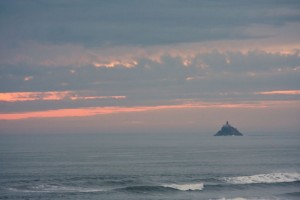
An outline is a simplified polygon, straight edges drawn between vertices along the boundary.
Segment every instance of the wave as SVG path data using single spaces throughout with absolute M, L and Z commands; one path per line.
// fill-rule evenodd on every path
M 116 191 L 126 192 L 135 193 L 143 193 L 160 192 L 167 192 L 169 190 L 174 190 L 170 188 L 166 188 L 162 186 L 145 186 L 139 185 L 141 186 L 129 186 L 121 188 L 113 189 Z
M 253 197 L 247 198 L 241 197 L 227 198 L 223 197 L 225 198 L 215 199 L 218 200 L 278 200 L 278 198 L 257 198 Z M 211 198 L 210 200 L 212 200 Z
M 6 189 L 16 192 L 20 192 L 59 193 L 87 193 L 106 192 L 110 192 L 117 191 L 124 192 L 143 193 L 179 191 L 201 191 L 205 190 L 210 191 L 223 190 L 227 190 L 233 188 L 237 188 L 242 189 L 249 186 L 246 184 L 266 184 L 283 183 L 296 182 L 297 186 L 300 181 L 300 173 L 270 173 L 266 174 L 259 174 L 247 176 L 227 177 L 213 179 L 217 182 L 203 180 L 197 183 L 193 182 L 189 183 L 153 183 L 149 185 L 132 184 L 121 186 L 108 186 L 100 187 L 95 185 L 95 187 L 91 186 L 74 186 L 50 184 L 41 184 L 28 186 L 22 185 L 17 186 L 19 187 L 11 187 Z M 244 198 L 233 198 L 236 200 Z
M 148 185 L 144 186 L 140 185 L 123 187 L 119 188 L 99 188 L 85 187 L 67 186 L 57 185 L 45 184 L 41 184 L 33 186 L 27 186 L 11 187 L 7 189 L 15 192 L 38 193 L 92 193 L 99 192 L 118 191 L 122 191 L 138 193 L 141 192 L 143 193 L 148 192 L 162 192 L 178 190 L 179 191 L 188 191 L 203 190 L 204 186 L 203 183 L 192 183 L 190 184 L 172 184 L 152 185 Z
M 88 188 L 80 187 L 64 186 L 54 185 L 42 184 L 40 185 L 22 188 L 11 188 L 13 187 L 8 188 L 9 190 L 17 192 L 23 192 L 42 193 L 71 193 L 76 192 L 81 193 L 100 192 L 108 191 L 106 189 L 102 188 Z
M 286 193 L 281 195 L 281 196 L 292 197 L 299 199 L 300 199 L 300 192 L 289 192 L 291 193 Z
M 221 178 L 221 180 L 231 184 L 246 184 L 265 183 L 280 183 L 293 182 L 300 181 L 300 173 L 270 173 L 268 174 L 260 174 L 248 176 L 228 177 Z
M 199 191 L 203 190 L 204 186 L 204 184 L 202 183 L 192 183 L 188 184 L 166 184 L 158 185 L 134 186 L 130 186 L 122 188 L 118 188 L 114 190 L 122 191 L 139 193 L 142 192 L 142 193 L 149 192 L 164 192 L 177 190 L 178 191 Z
M 202 183 L 193 183 L 189 184 L 167 184 L 163 185 L 163 187 L 176 189 L 177 190 L 184 191 L 188 191 L 203 190 L 204 188 L 204 184 Z

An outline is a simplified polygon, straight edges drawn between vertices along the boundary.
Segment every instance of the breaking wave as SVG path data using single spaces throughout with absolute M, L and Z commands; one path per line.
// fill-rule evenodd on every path
M 203 190 L 204 188 L 204 184 L 202 183 L 193 183 L 191 184 L 167 184 L 163 185 L 164 187 L 171 188 L 182 191 L 188 191 Z
M 81 193 L 98 192 L 101 192 L 108 191 L 102 188 L 92 188 L 76 187 L 66 186 L 50 185 L 46 184 L 42 184 L 36 186 L 16 188 L 9 188 L 9 190 L 17 192 L 30 192 L 35 193 L 33 192 L 40 193 L 72 193 L 76 192 Z
M 152 185 L 146 186 L 130 186 L 122 188 L 115 189 L 115 190 L 131 192 L 139 193 L 140 192 L 164 192 L 177 190 L 180 191 L 199 191 L 203 190 L 204 186 L 203 183 L 193 183 L 189 184 L 170 184 L 156 185 L 150 186 Z
M 280 183 L 293 182 L 300 181 L 300 173 L 270 173 L 268 174 L 260 174 L 249 176 L 228 177 L 220 178 L 224 181 L 231 184 L 246 184 L 265 183 Z
M 233 198 L 225 198 L 215 199 L 218 200 L 280 200 L 277 198 L 253 198 L 255 197 L 248 198 L 240 197 L 237 197 Z M 210 200 L 212 200 L 211 198 Z
M 144 185 L 146 186 L 139 185 L 141 186 L 131 186 L 120 188 L 114 189 L 115 191 L 119 191 L 133 193 L 144 193 L 161 192 L 168 192 L 166 191 L 171 190 L 170 188 L 166 188 L 162 186 L 152 186 L 148 185 L 150 186 Z
M 114 188 L 108 189 L 102 188 L 80 187 L 66 186 L 54 185 L 42 184 L 34 186 L 27 187 L 23 187 L 11 188 L 13 187 L 7 188 L 10 190 L 15 192 L 38 193 L 92 193 L 99 192 L 118 191 L 135 192 L 133 193 L 146 192 L 162 192 L 178 190 L 179 191 L 190 191 L 203 190 L 204 186 L 203 183 L 194 183 L 190 184 L 171 184 L 155 185 L 141 186 L 143 185 L 130 186 L 118 188 Z
M 267 174 L 259 174 L 247 176 L 227 177 L 212 179 L 207 182 L 206 183 L 206 179 L 201 181 L 197 183 L 193 182 L 189 183 L 153 183 L 148 185 L 130 184 L 126 186 L 117 185 L 100 187 L 96 185 L 88 186 L 71 186 L 67 185 L 45 184 L 32 185 L 30 186 L 24 185 L 20 185 L 16 187 L 10 187 L 6 189 L 16 192 L 48 193 L 85 193 L 108 192 L 112 192 L 117 191 L 121 192 L 138 193 L 147 193 L 181 191 L 201 191 L 205 190 L 210 191 L 227 190 L 233 188 L 243 189 L 250 186 L 246 184 L 270 184 L 291 183 L 295 182 L 297 186 L 300 182 L 300 173 L 269 173 Z M 231 199 L 238 200 L 244 200 L 244 197 L 237 197 Z M 297 194 L 292 195 L 299 195 L 299 193 L 295 193 Z

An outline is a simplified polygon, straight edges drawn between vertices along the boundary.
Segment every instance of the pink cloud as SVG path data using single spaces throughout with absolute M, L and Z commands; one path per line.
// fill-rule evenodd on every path
M 282 95 L 298 95 L 300 94 L 300 90 L 273 90 L 275 91 L 271 91 L 257 92 L 256 94 L 271 95 L 279 95 L 277 94 Z
M 103 115 L 119 113 L 141 112 L 148 111 L 158 111 L 164 109 L 207 109 L 205 108 L 213 109 L 217 108 L 226 109 L 253 109 L 251 108 L 260 109 L 275 106 L 281 105 L 294 106 L 296 102 L 292 101 L 262 101 L 264 102 L 241 103 L 215 103 L 201 102 L 186 104 L 169 105 L 149 106 L 125 107 L 89 107 L 85 108 L 65 109 L 51 110 L 30 112 L 16 113 L 6 113 L 0 114 L 0 120 L 16 120 L 32 118 L 50 118 L 73 117 L 83 117 L 99 115 Z M 300 104 L 297 101 L 296 104 Z

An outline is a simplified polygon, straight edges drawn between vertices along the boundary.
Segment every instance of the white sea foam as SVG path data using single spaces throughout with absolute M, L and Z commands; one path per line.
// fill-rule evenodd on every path
M 279 200 L 276 198 L 277 199 L 273 198 L 272 199 L 266 198 L 248 198 L 240 197 L 237 197 L 233 198 L 221 198 L 217 200 Z
M 268 174 L 260 174 L 249 176 L 229 177 L 223 178 L 221 179 L 227 182 L 227 183 L 236 184 L 244 184 L 263 183 L 278 183 L 291 182 L 300 181 L 300 173 L 270 173 Z
M 81 187 L 63 186 L 54 185 L 40 184 L 42 185 L 33 186 L 29 188 L 25 189 L 17 188 L 10 188 L 8 189 L 13 191 L 20 192 L 32 192 L 45 193 L 49 193 L 53 192 L 58 193 L 67 193 L 80 192 L 84 193 L 93 192 L 99 192 L 108 191 L 102 188 L 85 188 Z
M 237 198 L 221 198 L 217 200 L 250 200 L 245 198 L 239 197 L 235 197 Z M 252 200 L 252 199 L 251 198 L 251 200 Z
M 204 186 L 204 184 L 202 183 L 191 183 L 189 184 L 166 184 L 162 186 L 164 187 L 171 188 L 183 191 L 188 191 L 203 190 Z

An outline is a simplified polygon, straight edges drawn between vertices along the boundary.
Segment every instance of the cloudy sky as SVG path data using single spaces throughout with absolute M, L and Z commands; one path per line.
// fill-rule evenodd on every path
M 87 1 L 79 0 L 31 0 L 27 1 L 4 0 L 0 2 L 0 131 L 5 134 L 22 133 L 149 133 L 154 132 L 203 133 L 214 134 L 227 119 L 244 133 L 273 132 L 299 132 L 300 106 L 300 2 L 296 0 L 255 0 L 251 1 L 235 0 L 224 1 L 198 0 L 144 0 Z

